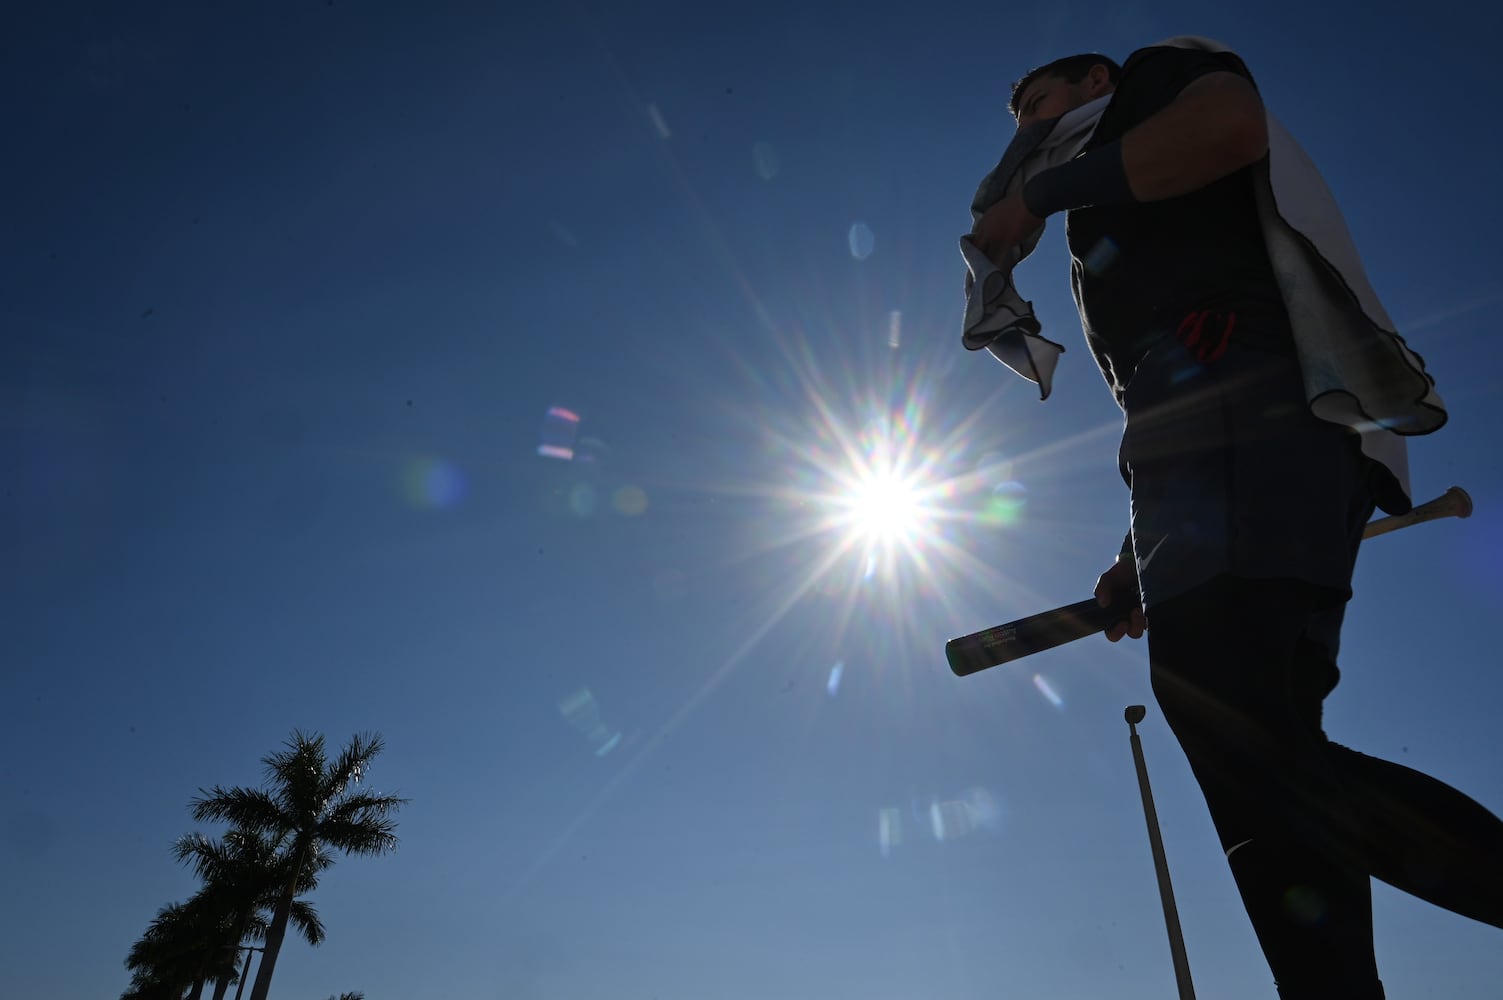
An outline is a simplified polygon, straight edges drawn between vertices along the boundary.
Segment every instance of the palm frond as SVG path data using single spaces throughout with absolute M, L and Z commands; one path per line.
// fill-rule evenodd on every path
M 315 842 L 305 862 L 304 868 L 299 874 L 295 889 L 295 894 L 301 896 L 313 891 L 318 885 L 319 875 L 333 865 L 335 860 L 331 852 L 324 844 Z
M 269 920 L 258 911 L 251 914 L 247 921 L 242 933 L 243 939 L 258 942 L 264 941 L 266 932 L 269 927 Z
M 140 939 L 133 944 L 125 961 L 126 968 L 134 973 L 133 989 L 140 994 L 170 994 L 175 989 L 179 995 L 196 981 L 208 977 L 220 977 L 233 972 L 235 954 L 232 947 L 235 923 L 233 915 L 218 907 L 213 900 L 200 893 L 181 904 L 173 903 L 161 908 Z
M 398 843 L 394 831 L 397 823 L 389 816 L 409 801 L 398 796 L 361 792 L 349 796 L 335 806 L 318 829 L 320 839 L 345 853 L 379 855 L 395 849 Z
M 411 800 L 395 795 L 386 795 L 368 792 L 358 792 L 347 795 L 340 800 L 329 810 L 326 819 L 334 821 L 361 822 L 371 819 L 380 819 L 408 804 Z
M 129 987 L 121 995 L 120 1000 L 180 1000 L 191 986 L 191 982 L 181 983 L 171 981 L 151 972 L 138 972 L 132 976 Z
M 310 854 L 307 865 L 305 870 L 309 873 L 316 875 L 323 872 L 333 865 L 336 859 L 326 845 L 316 842 Z
M 176 903 L 171 903 L 159 909 L 140 939 L 132 945 L 125 962 L 127 970 L 136 971 L 156 969 L 163 970 L 193 952 L 198 946 L 202 922 L 198 907 Z
M 398 845 L 398 839 L 394 832 L 396 825 L 394 820 L 363 817 L 348 821 L 330 821 L 319 825 L 319 837 L 330 846 L 349 854 L 378 856 L 395 850 Z
M 379 733 L 356 733 L 328 769 L 325 796 L 328 800 L 335 800 L 346 794 L 350 788 L 363 780 L 372 760 L 384 750 L 384 741 Z
M 282 751 L 272 753 L 263 758 L 267 780 L 272 785 L 275 798 L 285 813 L 300 819 L 316 815 L 321 808 L 322 789 L 326 758 L 324 737 L 320 734 L 308 734 L 296 729 Z
M 298 930 L 310 945 L 317 946 L 323 942 L 326 936 L 325 929 L 317 912 L 311 903 L 304 900 L 294 900 L 289 913 L 289 920 Z
M 200 789 L 200 795 L 191 800 L 192 816 L 199 822 L 222 821 L 247 830 L 275 832 L 290 825 L 290 819 L 271 796 L 262 790 L 239 787 L 225 788 L 216 786 L 209 790 Z
M 179 862 L 191 865 L 195 875 L 205 882 L 219 881 L 236 866 L 231 847 L 223 841 L 216 841 L 196 832 L 179 838 L 173 845 L 173 854 Z

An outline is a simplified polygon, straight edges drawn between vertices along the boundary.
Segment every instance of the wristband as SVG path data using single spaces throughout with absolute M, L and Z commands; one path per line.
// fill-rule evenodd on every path
M 1090 206 L 1127 204 L 1136 202 L 1126 176 L 1119 139 L 1060 165 L 1040 172 L 1024 185 L 1022 199 L 1029 212 L 1041 219 L 1058 211 Z

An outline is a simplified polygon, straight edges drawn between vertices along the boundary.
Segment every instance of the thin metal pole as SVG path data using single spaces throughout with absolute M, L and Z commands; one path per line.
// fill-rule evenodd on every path
M 246 951 L 246 958 L 244 967 L 241 974 L 237 988 L 236 1000 L 241 1000 L 247 979 L 249 971 L 252 955 L 256 951 L 265 949 L 248 946 L 244 946 Z
M 1135 726 L 1146 714 L 1145 706 L 1129 706 L 1124 714 L 1130 729 L 1130 742 L 1135 764 L 1170 945 L 1180 1000 L 1193 1000 L 1195 996 L 1154 803 L 1152 796 L 1142 747 Z

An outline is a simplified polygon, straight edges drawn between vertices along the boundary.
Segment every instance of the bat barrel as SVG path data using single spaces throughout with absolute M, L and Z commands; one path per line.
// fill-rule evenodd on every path
M 1447 490 L 1445 495 L 1451 498 L 1455 508 L 1455 516 L 1459 518 L 1467 518 L 1472 514 L 1473 508 L 1469 494 L 1459 486 L 1453 486 Z

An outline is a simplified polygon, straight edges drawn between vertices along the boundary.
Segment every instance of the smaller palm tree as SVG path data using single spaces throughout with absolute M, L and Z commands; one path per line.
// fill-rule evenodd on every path
M 292 860 L 280 852 L 274 838 L 251 830 L 232 829 L 217 841 L 196 833 L 180 838 L 173 847 L 177 860 L 190 865 L 204 884 L 201 894 L 220 915 L 230 932 L 225 947 L 232 948 L 237 955 L 243 940 L 263 940 L 268 924 L 267 919 L 290 872 Z M 316 946 L 324 940 L 325 932 L 316 910 L 307 900 L 294 899 L 289 912 L 289 921 L 310 945 Z M 317 888 L 319 874 L 334 862 L 327 852 L 318 851 L 300 875 L 295 893 L 302 896 Z M 216 984 L 214 1000 L 224 1000 L 228 987 L 238 982 L 238 972 L 210 977 Z
M 133 973 L 132 982 L 121 1000 L 180 1000 L 186 992 L 188 1000 L 200 1000 L 204 984 L 209 980 L 226 974 L 233 975 L 235 954 L 227 951 L 227 927 L 222 915 L 201 896 L 196 895 L 183 904 L 174 903 L 160 909 L 141 938 L 130 949 L 124 965 Z
M 356 735 L 334 760 L 327 759 L 324 737 L 295 731 L 283 751 L 263 757 L 270 790 L 215 787 L 194 800 L 194 818 L 199 821 L 225 821 L 240 829 L 256 831 L 270 836 L 290 861 L 265 936 L 265 949 L 251 994 L 251 1000 L 265 1000 L 301 880 L 310 866 L 331 863 L 333 849 L 352 854 L 381 855 L 396 848 L 394 812 L 407 801 L 395 796 L 364 792 L 357 787 L 384 746 L 380 735 Z

